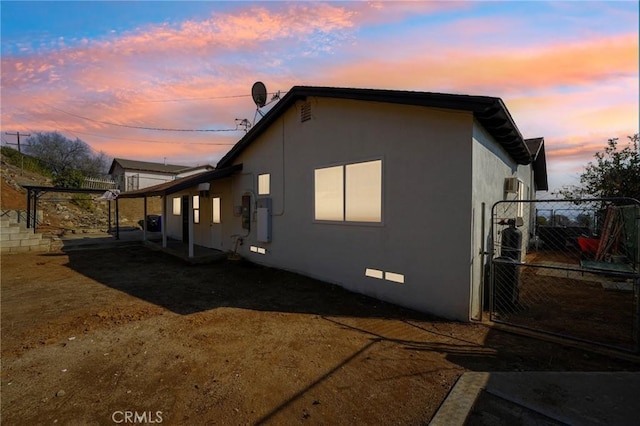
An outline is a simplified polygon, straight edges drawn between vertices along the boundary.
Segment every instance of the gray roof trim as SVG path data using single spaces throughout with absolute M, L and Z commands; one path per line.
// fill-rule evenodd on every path
M 533 160 L 534 182 L 537 190 L 548 190 L 548 180 L 546 162 L 546 156 L 544 142 L 544 138 L 538 138 L 526 139 L 525 142 L 532 154 Z
M 176 174 L 184 170 L 190 169 L 190 166 L 179 165 L 159 163 L 141 161 L 118 158 L 115 157 L 109 170 L 109 174 L 111 174 L 115 167 L 116 163 L 120 164 L 121 167 L 128 170 L 145 171 L 172 174 Z
M 494 97 L 464 95 L 423 92 L 387 90 L 299 86 L 294 86 L 218 163 L 218 167 L 226 167 L 232 164 L 244 149 L 249 145 L 282 114 L 297 101 L 309 97 L 321 97 L 390 103 L 469 111 L 473 113 L 476 118 L 517 163 L 524 165 L 529 164 L 531 160 L 531 155 L 520 132 L 502 100 Z

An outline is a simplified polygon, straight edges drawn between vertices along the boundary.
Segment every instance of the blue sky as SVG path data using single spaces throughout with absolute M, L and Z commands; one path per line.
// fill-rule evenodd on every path
M 70 138 L 78 137 L 109 156 L 190 164 L 215 163 L 242 135 L 243 131 L 183 134 L 137 129 L 130 126 L 205 129 L 235 129 L 235 118 L 253 118 L 255 111 L 249 95 L 253 81 L 263 80 L 271 92 L 298 85 L 365 87 L 501 96 L 525 137 L 545 136 L 551 187 L 575 182 L 580 171 L 611 136 L 622 139 L 638 131 L 638 2 L 277 2 L 1 2 L 2 130 L 12 132 L 59 131 Z

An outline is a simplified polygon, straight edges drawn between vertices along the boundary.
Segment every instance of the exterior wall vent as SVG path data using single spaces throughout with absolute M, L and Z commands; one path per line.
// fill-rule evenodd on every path
M 307 121 L 311 119 L 311 106 L 310 102 L 305 102 L 301 105 L 300 116 L 301 122 L 303 122 Z

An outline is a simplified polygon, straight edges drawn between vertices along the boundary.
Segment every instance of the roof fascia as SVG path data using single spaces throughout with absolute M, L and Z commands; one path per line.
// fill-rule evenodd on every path
M 520 164 L 525 165 L 530 163 L 531 155 L 520 132 L 502 100 L 494 97 L 389 90 L 295 86 L 218 162 L 218 167 L 228 167 L 240 154 L 251 143 L 286 110 L 297 100 L 309 97 L 320 97 L 389 103 L 470 111 L 498 142 L 504 146 L 512 157 Z

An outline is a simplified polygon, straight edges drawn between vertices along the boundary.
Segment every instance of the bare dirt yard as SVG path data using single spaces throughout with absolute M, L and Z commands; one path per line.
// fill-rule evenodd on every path
M 186 265 L 182 261 L 140 246 L 96 250 L 1 256 L 2 425 L 62 424 L 67 425 L 114 424 L 132 416 L 147 423 L 181 424 L 427 424 L 459 376 L 466 371 L 568 371 L 637 370 L 639 365 L 578 349 L 505 333 L 480 325 L 445 321 L 344 291 L 338 287 L 290 273 L 241 262 L 224 261 L 205 265 Z

